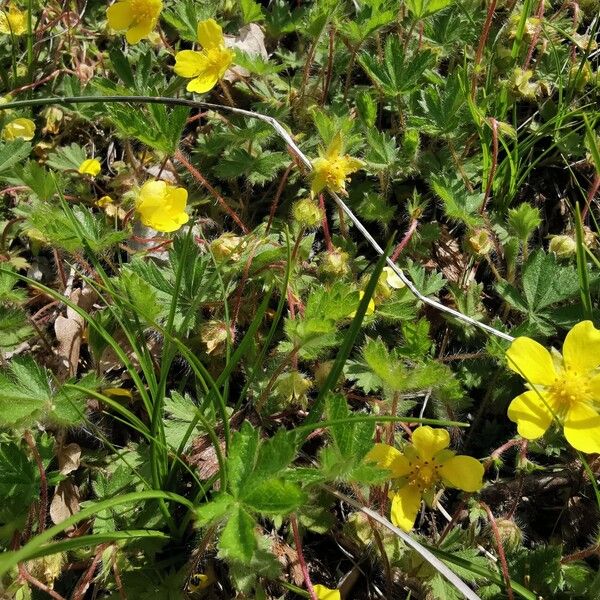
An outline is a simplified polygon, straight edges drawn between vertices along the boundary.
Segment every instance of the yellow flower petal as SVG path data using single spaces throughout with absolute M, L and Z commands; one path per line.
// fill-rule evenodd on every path
M 197 28 L 197 38 L 200 43 L 205 49 L 216 48 L 224 45 L 224 38 L 221 26 L 213 19 L 208 19 L 198 23 Z
M 206 72 L 193 79 L 188 83 L 186 87 L 187 91 L 199 93 L 204 93 L 209 91 L 217 84 L 218 80 L 218 76 L 213 72 Z
M 118 2 L 107 8 L 107 18 L 109 26 L 113 29 L 117 31 L 125 30 L 131 25 L 134 20 L 134 15 L 131 2 L 126 0 Z
M 583 374 L 600 366 L 600 330 L 596 329 L 591 321 L 587 320 L 579 323 L 570 330 L 565 339 L 563 346 L 563 357 L 565 365 L 577 372 Z
M 189 215 L 184 211 L 187 198 L 187 191 L 182 188 L 176 188 L 163 181 L 147 181 L 140 190 L 136 209 L 143 224 L 160 232 L 174 232 L 189 220 Z
M 183 212 L 186 206 L 188 195 L 186 188 L 168 186 L 166 192 L 166 200 L 168 204 L 171 211 L 179 212 Z
M 539 343 L 527 337 L 518 337 L 512 343 L 506 353 L 507 362 L 510 369 L 524 377 L 529 383 L 549 386 L 556 380 L 556 374 L 551 354 Z
M 577 402 L 568 411 L 564 423 L 564 433 L 566 438 L 570 445 L 576 449 L 586 453 L 600 453 L 600 416 L 596 410 L 591 406 L 585 403 Z
M 100 162 L 96 159 L 87 159 L 82 162 L 78 168 L 78 172 L 81 174 L 87 174 L 93 177 L 97 176 L 101 170 L 101 166 Z
M 341 600 L 341 595 L 339 590 L 327 588 L 327 587 L 320 584 L 313 585 L 313 587 L 317 597 L 320 600 Z
M 195 77 L 201 73 L 205 67 L 206 63 L 205 55 L 200 52 L 189 50 L 184 50 L 177 53 L 175 57 L 176 62 L 174 68 L 175 73 L 181 77 L 190 78 Z
M 17 139 L 23 139 L 27 141 L 33 139 L 35 132 L 35 124 L 32 120 L 25 118 L 17 118 L 8 123 L 2 130 L 1 137 L 6 140 L 9 141 Z
M 389 445 L 381 443 L 376 443 L 373 447 L 367 454 L 365 458 L 365 462 L 372 462 L 376 463 L 378 467 L 389 470 L 394 478 L 402 477 L 408 474 L 410 470 L 408 459 L 400 452 L 395 448 Z
M 450 438 L 448 432 L 444 429 L 435 429 L 428 426 L 420 426 L 412 433 L 412 443 L 421 458 L 425 460 L 429 460 L 434 457 L 437 453 L 449 446 Z
M 0 8 L 0 33 L 10 35 L 19 36 L 25 34 L 27 31 L 27 13 L 22 11 L 15 6 L 11 4 L 8 8 L 4 7 Z
M 589 380 L 588 384 L 593 397 L 597 404 L 600 405 L 600 374 L 593 377 Z
M 153 29 L 156 24 L 156 19 L 146 19 L 140 21 L 127 30 L 126 35 L 126 39 L 129 44 L 136 44 L 143 39 L 148 36 Z
M 521 436 L 527 439 L 532 440 L 539 438 L 546 432 L 552 421 L 552 415 L 536 391 L 528 391 L 514 398 L 508 409 L 508 415 L 509 419 L 517 424 L 518 431 Z
M 480 490 L 483 484 L 484 467 L 479 461 L 474 458 L 469 456 L 460 455 L 458 456 L 453 456 L 443 463 L 440 469 L 440 474 L 447 484 L 455 488 L 468 492 L 475 492 Z
M 406 485 L 396 492 L 392 498 L 391 515 L 391 520 L 393 524 L 405 531 L 409 531 L 413 528 L 415 520 L 421 504 L 421 494 L 419 490 L 416 486 Z

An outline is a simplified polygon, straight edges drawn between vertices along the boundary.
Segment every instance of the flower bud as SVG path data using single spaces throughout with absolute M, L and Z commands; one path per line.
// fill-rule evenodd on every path
M 52 590 L 55 581 L 62 573 L 63 567 L 66 561 L 66 555 L 63 553 L 56 553 L 26 562 L 27 569 L 32 576 L 44 583 Z
M 524 539 L 523 532 L 513 519 L 503 518 L 496 518 L 496 524 L 502 544 L 506 551 L 510 553 L 516 551 L 521 545 Z
M 228 335 L 227 323 L 217 320 L 212 320 L 202 323 L 199 333 L 200 339 L 206 348 L 206 353 L 219 355 L 224 352 Z
M 225 261 L 229 259 L 234 261 L 239 259 L 245 246 L 244 238 L 235 235 L 231 233 L 224 233 L 218 238 L 212 241 L 210 245 L 212 253 L 217 261 Z
M 549 250 L 555 254 L 560 258 L 566 258 L 575 255 L 577 247 L 575 239 L 568 235 L 556 235 L 551 238 L 549 245 Z
M 310 229 L 318 228 L 321 225 L 323 217 L 323 213 L 318 204 L 309 198 L 308 198 L 297 201 L 292 208 L 292 213 L 293 217 L 302 227 Z
M 307 400 L 307 392 L 312 386 L 312 382 L 299 371 L 290 371 L 279 376 L 275 386 L 275 390 L 280 399 L 287 404 L 298 404 L 305 407 Z
M 330 275 L 338 278 L 347 275 L 350 271 L 349 254 L 338 248 L 334 248 L 334 249 L 323 254 L 321 258 L 321 269 L 326 275 Z
M 493 244 L 489 234 L 485 229 L 479 229 L 474 231 L 468 239 L 468 246 L 473 253 L 483 256 L 487 255 L 493 248 Z

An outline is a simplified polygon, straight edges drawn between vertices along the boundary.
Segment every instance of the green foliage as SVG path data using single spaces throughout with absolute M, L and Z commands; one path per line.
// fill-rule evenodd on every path
M 1 442 L 0 448 L 0 537 L 6 540 L 7 524 L 15 528 L 19 527 L 18 522 L 26 513 L 31 502 L 37 498 L 39 491 L 39 473 L 34 463 L 18 444 L 12 442 Z

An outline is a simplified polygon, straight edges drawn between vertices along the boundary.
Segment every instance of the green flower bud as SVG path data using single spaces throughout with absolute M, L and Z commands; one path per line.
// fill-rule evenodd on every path
M 568 235 L 556 235 L 551 238 L 549 245 L 549 250 L 555 254 L 560 258 L 566 258 L 575 255 L 577 247 L 575 239 Z
M 312 386 L 312 382 L 308 378 L 298 371 L 290 371 L 279 376 L 275 387 L 275 391 L 279 398 L 287 404 L 298 404 L 304 407 L 307 402 L 307 393 Z
M 310 229 L 318 228 L 321 225 L 323 217 L 323 212 L 316 202 L 309 198 L 305 198 L 296 202 L 292 208 L 292 214 L 294 219 L 303 227 Z
M 499 534 L 499 536 L 503 546 L 507 552 L 515 552 L 522 544 L 524 539 L 523 532 L 514 520 L 506 518 L 496 518 L 496 524 Z
M 212 320 L 203 323 L 200 328 L 199 336 L 203 344 L 205 345 L 207 354 L 211 354 L 220 355 L 224 353 L 225 348 L 228 335 L 227 325 L 224 321 Z
M 493 248 L 493 244 L 489 233 L 484 229 L 480 229 L 474 231 L 467 240 L 470 250 L 477 255 L 486 256 Z
M 342 277 L 346 275 L 350 272 L 349 254 L 338 248 L 334 248 L 334 249 L 323 254 L 321 258 L 321 269 L 326 275 L 330 275 L 336 277 Z
M 245 245 L 244 238 L 235 235 L 231 233 L 224 233 L 218 238 L 212 241 L 210 245 L 212 253 L 217 261 L 225 261 L 229 259 L 234 261 L 239 259 L 244 249 Z

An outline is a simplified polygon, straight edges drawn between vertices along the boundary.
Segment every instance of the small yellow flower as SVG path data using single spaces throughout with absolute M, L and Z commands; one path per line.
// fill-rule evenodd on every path
M 401 289 L 405 287 L 405 283 L 396 273 L 391 267 L 387 266 L 383 268 L 383 272 L 385 276 L 385 281 L 387 285 L 391 288 L 396 289 Z
M 340 192 L 345 189 L 345 184 L 348 179 L 348 175 L 360 169 L 363 162 L 348 155 L 342 155 L 342 137 L 339 131 L 335 136 L 325 152 L 319 152 L 320 156 L 313 161 L 313 175 L 311 189 L 313 193 L 318 193 L 326 187 L 335 192 Z
M 143 224 L 160 232 L 172 232 L 177 230 L 190 219 L 185 210 L 188 192 L 183 188 L 174 186 L 162 181 L 147 181 L 140 190 L 136 208 Z
M 112 198 L 109 196 L 107 194 L 96 201 L 96 205 L 101 208 L 104 208 L 110 205 L 114 202 Z
M 100 162 L 96 159 L 86 159 L 79 165 L 78 170 L 79 174 L 85 174 L 95 177 L 99 174 L 101 170 L 101 166 Z
M 4 140 L 11 141 L 20 138 L 28 141 L 34 138 L 35 130 L 35 124 L 32 120 L 25 118 L 17 118 L 3 127 L 1 136 Z
M 423 498 L 429 505 L 433 500 L 436 489 L 442 485 L 459 489 L 468 492 L 475 492 L 482 488 L 484 469 L 479 461 L 469 456 L 459 455 L 448 449 L 450 438 L 447 430 L 421 426 L 412 433 L 412 444 L 407 444 L 402 452 L 386 444 L 376 444 L 364 459 L 390 471 L 395 483 L 395 488 L 390 495 L 392 499 L 391 516 L 392 523 L 406 531 L 410 531 L 414 525 L 415 520 Z
M 552 354 L 537 342 L 527 337 L 519 337 L 514 340 L 506 353 L 509 368 L 518 373 L 527 380 L 530 389 L 514 399 L 508 409 L 508 417 L 517 424 L 519 434 L 527 439 L 533 440 L 542 436 L 550 426 L 555 416 L 559 418 L 564 428 L 564 434 L 569 444 L 578 450 L 588 453 L 600 453 L 600 331 L 596 329 L 591 321 L 583 321 L 574 326 L 564 339 L 562 356 L 557 351 Z
M 175 73 L 182 77 L 191 79 L 186 88 L 189 92 L 205 93 L 212 89 L 223 76 L 233 62 L 234 52 L 225 47 L 224 39 L 221 27 L 212 18 L 198 23 L 197 30 L 197 39 L 203 47 L 202 51 L 183 50 L 177 53 L 175 57 L 176 63 L 174 67 Z
M 162 8 L 162 0 L 119 0 L 107 9 L 107 17 L 109 26 L 116 31 L 126 31 L 126 38 L 128 43 L 135 44 L 141 40 L 148 37 L 156 25 Z
M 366 315 L 370 315 L 374 314 L 375 310 L 375 303 L 372 297 L 369 301 L 367 307 L 365 314 Z M 365 294 L 365 293 L 362 289 L 359 292 L 359 303 L 363 298 Z M 356 315 L 356 311 L 354 311 L 348 316 L 352 318 Z
M 5 8 L 0 8 L 0 33 L 5 34 L 19 36 L 25 34 L 27 31 L 27 13 L 20 10 L 14 4 L 10 4 L 7 11 Z
M 317 597 L 320 600 L 341 600 L 341 595 L 339 589 L 331 589 L 324 586 L 320 584 L 313 585 L 313 587 Z

